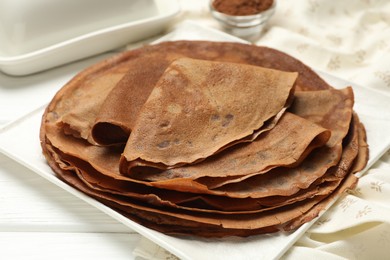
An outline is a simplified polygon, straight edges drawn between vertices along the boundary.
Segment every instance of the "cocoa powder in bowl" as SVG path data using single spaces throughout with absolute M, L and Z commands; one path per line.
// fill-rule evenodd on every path
M 273 0 L 214 0 L 212 4 L 213 8 L 218 11 L 230 15 L 239 16 L 252 15 L 257 14 L 270 8 L 273 4 Z

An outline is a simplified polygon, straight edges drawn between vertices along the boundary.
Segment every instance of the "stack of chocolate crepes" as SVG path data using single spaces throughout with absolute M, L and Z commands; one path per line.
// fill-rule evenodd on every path
M 313 71 L 296 59 L 273 49 L 244 44 L 191 41 L 176 41 L 147 46 L 126 52 L 94 65 L 78 74 L 56 94 L 43 115 L 40 138 L 44 154 L 51 167 L 61 179 L 140 224 L 168 234 L 183 234 L 207 237 L 242 236 L 281 231 L 291 231 L 314 218 L 339 194 L 355 186 L 357 179 L 354 174 L 366 166 L 368 155 L 365 130 L 353 109 L 354 97 L 350 86 L 340 90 L 333 89 Z

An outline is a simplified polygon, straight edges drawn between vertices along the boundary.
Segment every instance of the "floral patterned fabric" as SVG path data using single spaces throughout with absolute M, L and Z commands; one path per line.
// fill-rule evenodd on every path
M 339 257 L 350 259 L 387 259 L 389 255 L 390 241 L 390 205 L 389 201 L 390 193 L 390 152 L 387 152 L 359 181 L 358 188 L 351 193 L 344 196 L 333 205 L 309 230 L 285 255 L 283 259 L 312 259 L 304 257 L 316 257 L 316 259 L 339 259 Z
M 390 91 L 390 2 L 385 0 L 328 1 L 324 0 L 299 0 L 293 1 L 279 0 L 276 13 L 268 25 L 268 29 L 259 40 L 254 43 L 270 46 L 284 51 L 300 59 L 310 66 L 356 83 L 384 91 Z

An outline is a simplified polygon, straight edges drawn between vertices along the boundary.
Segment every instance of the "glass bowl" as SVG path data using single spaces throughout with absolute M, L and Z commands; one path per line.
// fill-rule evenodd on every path
M 209 5 L 210 11 L 212 15 L 221 25 L 225 31 L 241 38 L 248 39 L 258 36 L 261 34 L 267 22 L 273 15 L 275 11 L 276 7 L 276 0 L 274 0 L 271 6 L 267 9 L 256 14 L 250 15 L 231 15 L 220 12 L 213 7 L 214 0 L 210 0 Z

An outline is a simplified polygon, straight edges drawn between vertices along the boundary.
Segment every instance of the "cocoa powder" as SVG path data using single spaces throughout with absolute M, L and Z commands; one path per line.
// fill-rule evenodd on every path
M 273 2 L 273 0 L 214 0 L 212 4 L 213 8 L 218 11 L 229 15 L 234 15 L 238 16 L 245 15 L 253 15 L 268 9 L 272 6 Z

